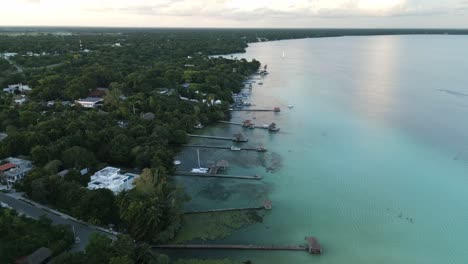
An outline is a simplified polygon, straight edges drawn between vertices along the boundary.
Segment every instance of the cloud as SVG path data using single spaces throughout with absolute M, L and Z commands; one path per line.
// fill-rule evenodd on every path
M 246 19 L 251 20 L 255 19 L 276 18 L 292 19 L 298 16 L 307 17 L 325 18 L 366 17 L 385 17 L 416 16 L 442 14 L 454 11 L 458 7 L 448 8 L 444 5 L 436 6 L 417 4 L 420 1 L 410 0 L 297 0 L 281 1 L 273 0 L 269 1 L 261 0 L 252 1 L 240 0 L 178 0 L 174 1 L 133 1 L 133 3 L 96 7 L 87 9 L 88 11 L 109 12 L 138 15 L 156 16 L 193 17 L 215 17 L 227 19 L 242 20 Z M 461 4 L 468 5 L 468 0 L 463 0 Z
M 96 25 L 167 26 L 236 26 L 245 27 L 266 26 L 270 27 L 285 26 L 317 27 L 342 25 L 347 26 L 374 26 L 372 22 L 364 25 L 363 21 L 383 21 L 390 26 L 404 18 L 419 18 L 423 25 L 427 25 L 426 19 L 432 23 L 440 23 L 442 19 L 433 20 L 426 17 L 440 16 L 444 17 L 444 21 L 453 21 L 452 16 L 458 16 L 458 21 L 462 21 L 463 16 L 468 13 L 468 0 L 316 0 L 98 0 L 0 0 L 15 4 L 16 8 L 5 17 L 0 18 L 0 24 L 4 24 L 2 19 L 11 23 L 28 23 L 36 24 L 51 21 L 55 24 L 59 24 L 64 20 L 69 25 L 86 23 Z M 14 12 L 25 14 L 26 9 L 27 15 L 19 17 Z M 318 21 L 323 24 L 314 23 Z
M 27 3 L 40 4 L 41 0 L 16 0 L 17 2 L 22 3 Z M 15 2 L 14 0 L 13 2 Z

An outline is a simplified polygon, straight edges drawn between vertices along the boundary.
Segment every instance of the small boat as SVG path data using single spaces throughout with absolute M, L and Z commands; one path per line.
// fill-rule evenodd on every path
M 233 151 L 240 151 L 241 149 L 241 148 L 233 146 L 232 145 L 230 149 Z
M 199 123 L 195 126 L 193 127 L 196 129 L 202 129 L 205 127 L 200 123 Z
M 209 168 L 203 168 L 199 167 L 201 168 L 194 168 L 190 171 L 193 173 L 207 174 L 209 170 Z
M 277 132 L 281 129 L 276 126 L 276 123 L 272 122 L 274 123 L 272 123 L 268 126 L 267 127 L 270 132 Z
M 259 152 L 266 152 L 267 150 L 262 146 L 260 146 L 256 148 L 256 151 Z
M 180 160 L 176 160 L 172 163 L 174 163 L 174 165 L 178 166 L 176 165 L 181 165 L 182 162 Z
M 289 109 L 294 108 L 294 105 L 290 105 L 292 104 L 288 105 L 288 108 L 291 108 Z
M 206 174 L 208 174 L 209 170 L 209 168 L 205 168 L 201 167 L 200 162 L 199 148 L 198 150 L 197 148 L 197 156 L 198 164 L 198 168 L 194 168 L 190 171 L 193 173 Z

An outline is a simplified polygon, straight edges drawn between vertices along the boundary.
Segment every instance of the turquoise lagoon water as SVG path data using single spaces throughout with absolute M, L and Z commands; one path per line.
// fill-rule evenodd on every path
M 282 128 L 278 134 L 271 134 L 262 130 L 243 130 L 251 145 L 262 144 L 270 150 L 267 154 L 201 150 L 202 161 L 226 159 L 231 163 L 230 174 L 261 174 L 265 178 L 260 182 L 230 181 L 201 179 L 179 179 L 193 198 L 187 205 L 187 209 L 194 209 L 257 205 L 265 199 L 273 200 L 273 210 L 266 215 L 263 222 L 237 231 L 230 237 L 218 243 L 269 244 L 300 244 L 308 234 L 318 237 L 324 248 L 324 255 L 312 256 L 302 252 L 235 252 L 231 251 L 189 252 L 177 252 L 178 256 L 226 257 L 263 264 L 270 263 L 371 264 L 418 263 L 431 264 L 468 263 L 468 63 L 468 36 L 372 36 L 293 40 L 251 44 L 246 54 L 234 54 L 239 58 L 255 58 L 268 65 L 269 75 L 261 79 L 264 85 L 254 84 L 250 101 L 258 107 L 282 106 L 282 113 L 234 113 L 233 121 L 251 118 L 258 124 L 274 121 Z M 243 129 L 226 124 L 203 130 L 203 134 L 228 135 Z M 195 150 L 189 149 L 180 154 L 187 168 L 195 166 Z M 230 146 L 229 142 L 209 142 L 209 144 Z M 273 167 L 274 173 L 267 172 L 266 167 Z M 288 104 L 294 104 L 294 109 L 287 109 Z

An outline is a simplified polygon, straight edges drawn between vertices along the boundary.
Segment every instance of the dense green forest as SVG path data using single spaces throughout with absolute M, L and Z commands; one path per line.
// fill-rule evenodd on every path
M 44 217 L 37 220 L 18 215 L 16 211 L 0 207 L 0 263 L 14 263 L 18 258 L 29 255 L 39 248 L 44 247 L 50 248 L 55 256 L 70 248 L 74 241 L 74 237 L 70 226 L 54 226 L 48 218 Z
M 113 264 L 130 264 L 134 263 L 145 264 L 170 264 L 169 259 L 167 256 L 154 253 L 148 245 L 135 243 L 131 237 L 123 235 L 119 237 L 114 241 L 105 236 L 97 234 L 93 234 L 84 252 L 72 253 L 65 253 L 54 259 L 53 263 L 56 264 Z
M 181 226 L 182 204 L 187 198 L 182 191 L 174 187 L 168 179 L 173 171 L 173 157 L 187 140 L 186 136 L 199 122 L 206 124 L 229 118 L 229 107 L 232 102 L 232 93 L 239 92 L 246 78 L 257 71 L 261 64 L 257 61 L 235 60 L 208 57 L 209 54 L 242 51 L 246 45 L 246 41 L 235 42 L 214 33 L 200 35 L 192 33 L 150 33 L 134 32 L 126 34 L 78 34 L 70 36 L 57 36 L 52 34 L 28 36 L 0 36 L 0 53 L 13 52 L 19 54 L 9 57 L 10 61 L 24 70 L 4 77 L 3 86 L 16 83 L 27 84 L 33 88 L 27 95 L 28 101 L 20 106 L 14 104 L 13 100 L 16 95 L 2 94 L 0 101 L 0 129 L 9 135 L 0 145 L 0 158 L 23 155 L 32 160 L 36 168 L 16 187 L 35 201 L 46 204 L 91 223 L 104 226 L 112 226 L 116 230 L 127 233 L 139 241 L 158 243 L 172 240 Z M 81 176 L 80 170 L 88 168 L 93 172 L 107 165 L 111 165 L 131 171 L 142 172 L 135 189 L 117 195 L 106 189 L 90 190 L 85 188 L 90 175 Z M 77 99 L 87 97 L 101 87 L 107 88 L 103 106 L 95 109 L 86 109 L 72 103 Z M 65 169 L 70 170 L 63 178 L 56 174 Z

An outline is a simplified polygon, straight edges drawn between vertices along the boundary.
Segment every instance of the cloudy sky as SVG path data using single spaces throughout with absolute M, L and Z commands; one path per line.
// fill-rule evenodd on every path
M 450 28 L 468 28 L 468 0 L 0 0 L 0 25 L 48 25 L 71 26 L 115 26 L 138 27 L 372 27 L 401 27 Z

